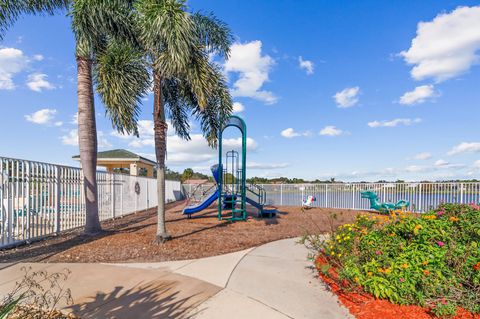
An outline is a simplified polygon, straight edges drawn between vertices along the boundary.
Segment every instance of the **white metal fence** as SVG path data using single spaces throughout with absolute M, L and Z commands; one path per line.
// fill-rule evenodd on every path
M 370 203 L 368 199 L 361 198 L 361 192 L 371 190 L 377 193 L 380 202 L 396 202 L 400 200 L 408 200 L 410 204 L 410 209 L 417 212 L 424 212 L 437 206 L 441 203 L 480 203 L 480 183 L 471 183 L 335 183 L 313 184 L 261 184 L 266 192 L 266 204 L 280 206 L 301 206 L 303 200 L 310 195 L 315 196 L 316 201 L 312 203 L 314 207 L 364 210 L 370 209 Z M 197 195 L 212 192 L 211 186 L 199 186 L 183 185 L 184 191 L 187 195 L 193 192 Z
M 81 169 L 44 163 L 0 157 L 0 247 L 5 247 L 23 242 L 30 241 L 66 230 L 83 226 L 85 222 L 85 201 L 83 191 L 83 179 Z M 100 221 L 118 217 L 138 211 L 157 206 L 157 184 L 155 179 L 103 172 L 97 172 L 99 212 Z M 166 181 L 166 198 L 167 202 L 178 200 L 182 198 L 180 181 Z

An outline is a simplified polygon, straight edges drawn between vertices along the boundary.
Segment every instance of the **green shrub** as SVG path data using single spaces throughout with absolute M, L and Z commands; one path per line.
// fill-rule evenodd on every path
M 317 246 L 319 251 L 318 268 L 332 266 L 337 269 L 340 280 L 352 287 L 359 287 L 378 298 L 387 299 L 396 304 L 411 304 L 430 307 L 434 313 L 440 316 L 446 316 L 454 314 L 457 307 L 462 307 L 471 312 L 480 313 L 480 207 L 475 205 L 443 204 L 436 209 L 420 216 L 406 212 L 395 212 L 388 216 L 369 217 L 361 214 L 354 224 L 342 225 L 332 233 L 330 239 Z

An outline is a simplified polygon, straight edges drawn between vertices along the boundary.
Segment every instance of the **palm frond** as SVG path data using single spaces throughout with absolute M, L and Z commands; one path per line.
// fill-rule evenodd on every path
M 197 35 L 200 42 L 206 48 L 206 52 L 220 55 L 221 56 L 226 59 L 229 57 L 230 51 L 230 47 L 233 42 L 233 36 L 230 29 L 226 23 L 219 19 L 212 13 L 205 15 L 199 12 L 195 12 L 192 16 L 197 31 Z
M 133 9 L 133 2 L 126 0 L 77 0 L 73 2 L 70 14 L 72 18 L 72 27 L 78 43 L 83 43 L 84 47 L 89 46 L 93 52 L 100 50 L 104 47 L 108 37 L 119 39 L 123 41 L 130 42 L 134 45 L 138 42 L 137 35 L 137 30 L 135 20 L 135 13 Z
M 17 20 L 22 14 L 42 14 L 53 15 L 58 11 L 65 10 L 68 8 L 71 2 L 70 0 L 2 0 L 0 7 L 0 40 L 2 40 L 6 32 Z
M 176 82 L 178 93 L 186 108 L 188 107 L 191 113 L 200 123 L 201 129 L 210 146 L 215 147 L 217 142 L 217 136 L 219 131 L 225 124 L 232 112 L 233 108 L 233 104 L 226 80 L 224 76 L 217 66 L 213 64 L 209 64 L 211 78 L 209 80 L 210 85 L 205 105 L 201 106 L 196 95 L 189 82 L 185 80 Z
M 111 119 L 113 127 L 122 133 L 138 135 L 137 128 L 137 122 L 140 111 L 141 99 L 147 92 L 151 84 L 149 74 L 148 65 L 144 58 L 144 55 L 129 44 L 111 40 L 105 51 L 98 53 L 94 70 L 94 79 L 97 90 L 105 106 L 107 115 Z
M 185 1 L 175 0 L 143 0 L 136 2 L 135 6 L 139 15 L 139 25 L 142 31 L 141 37 L 143 45 L 152 57 L 156 69 L 160 71 L 163 77 L 174 77 L 185 70 L 188 66 L 192 43 L 195 43 L 196 35 L 195 27 L 190 15 L 185 10 Z
M 180 79 L 170 78 L 164 78 L 162 82 L 162 90 L 163 100 L 167 111 L 167 115 L 177 135 L 183 139 L 190 140 L 190 131 L 189 116 L 190 106 L 184 96 L 182 90 L 182 85 Z

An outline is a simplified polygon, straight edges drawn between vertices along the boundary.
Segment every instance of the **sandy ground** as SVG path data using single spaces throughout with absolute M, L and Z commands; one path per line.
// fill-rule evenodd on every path
M 164 244 L 158 244 L 154 242 L 156 230 L 156 210 L 150 210 L 132 214 L 116 220 L 102 223 L 103 232 L 95 236 L 84 236 L 81 229 L 68 232 L 58 236 L 12 249 L 0 251 L 0 262 L 150 262 L 202 258 L 242 250 L 276 240 L 301 236 L 307 232 L 324 233 L 339 225 L 352 222 L 360 211 L 315 208 L 302 212 L 299 207 L 277 207 L 278 212 L 277 217 L 269 219 L 258 219 L 252 210 L 247 221 L 231 222 L 218 220 L 215 207 L 197 214 L 191 219 L 185 218 L 181 212 L 185 205 L 182 201 L 167 205 L 167 228 L 174 239 Z

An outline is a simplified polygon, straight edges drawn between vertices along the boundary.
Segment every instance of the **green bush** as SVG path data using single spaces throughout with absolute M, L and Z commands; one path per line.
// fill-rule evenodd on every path
M 436 209 L 421 215 L 404 212 L 395 212 L 388 216 L 370 217 L 366 215 L 360 215 L 354 224 L 343 225 L 334 231 L 329 239 L 317 247 L 319 252 L 317 269 L 327 269 L 334 266 L 338 273 L 338 279 L 352 287 L 359 287 L 378 298 L 387 299 L 394 303 L 419 305 L 431 308 L 434 313 L 440 316 L 454 315 L 457 307 L 462 307 L 473 313 L 480 313 L 480 207 L 476 205 L 442 204 Z

